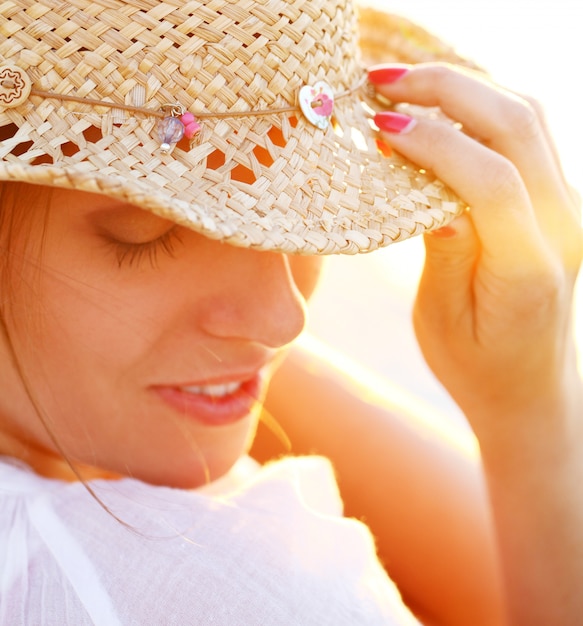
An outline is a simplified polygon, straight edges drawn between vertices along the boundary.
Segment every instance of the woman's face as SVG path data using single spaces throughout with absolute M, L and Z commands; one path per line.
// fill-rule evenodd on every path
M 31 223 L 26 250 L 16 239 L 12 245 L 11 283 L 4 318 L 21 371 L 16 368 L 4 337 L 0 337 L 0 452 L 25 459 L 40 472 L 54 477 L 67 474 L 59 448 L 89 475 L 129 475 L 154 483 L 186 487 L 196 486 L 225 472 L 250 445 L 268 376 L 279 351 L 300 333 L 306 320 L 305 302 L 314 287 L 320 260 L 240 249 L 213 241 L 135 207 L 92 194 L 54 189 L 46 221 L 43 217 L 49 193 L 25 187 L 17 202 L 26 202 Z M 32 401 L 36 403 L 48 427 L 44 427 Z

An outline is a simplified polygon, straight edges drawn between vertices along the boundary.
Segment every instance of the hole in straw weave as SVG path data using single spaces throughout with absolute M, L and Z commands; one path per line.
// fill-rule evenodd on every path
M 11 149 L 10 154 L 16 157 L 19 157 L 27 154 L 34 145 L 33 140 L 24 140 L 18 143 Z M 11 123 L 0 128 L 0 141 L 6 141 L 11 139 L 16 136 L 18 129 L 16 125 Z M 31 162 L 32 164 L 47 163 L 45 162 L 52 163 L 52 158 L 45 155 L 41 155 Z
M 0 141 L 4 141 L 7 139 L 14 137 L 19 128 L 16 125 L 11 123 L 4 126 L 0 129 Z
M 253 153 L 259 162 L 266 167 L 270 167 L 274 162 L 274 160 L 267 149 L 261 146 L 257 146 L 253 149 Z
M 28 140 L 26 141 L 22 141 L 11 148 L 10 154 L 14 156 L 19 157 L 27 153 L 34 144 L 33 140 Z M 5 141 L 13 138 L 18 131 L 18 127 L 15 124 L 11 123 L 0 128 L 0 141 Z
M 253 170 L 260 171 L 260 167 L 269 168 L 273 165 L 279 151 L 278 148 L 284 148 L 287 144 L 281 130 L 272 126 L 269 130 L 266 136 L 266 146 L 256 145 L 253 149 L 250 155 L 253 169 L 238 162 L 230 171 L 230 180 L 252 184 L 257 180 L 257 173 Z M 225 153 L 219 150 L 215 150 L 207 157 L 206 168 L 217 170 L 225 166 L 226 162 Z
M 274 146 L 285 147 L 287 143 L 284 137 L 282 132 L 279 128 L 272 126 L 268 132 L 268 136 Z
M 225 164 L 225 154 L 219 150 L 214 150 L 207 158 L 207 168 L 217 170 Z
M 191 147 L 191 139 L 185 136 L 184 135 L 176 145 L 176 149 L 177 148 L 185 152 L 186 152 L 190 151 Z
M 23 140 L 12 147 L 10 154 L 16 157 L 31 157 L 35 154 L 37 155 L 29 161 L 31 165 L 53 164 L 55 161 L 55 156 L 60 160 L 60 156 L 53 155 L 46 152 L 43 154 L 38 154 L 38 148 L 35 149 L 35 142 L 23 136 Z M 95 127 L 90 127 L 82 131 L 83 137 L 87 143 L 96 143 L 102 139 L 103 135 L 100 129 Z M 59 147 L 62 157 L 71 157 L 81 151 L 81 146 L 74 141 L 70 141 L 63 144 Z M 15 137 L 18 131 L 18 127 L 14 124 L 9 124 L 0 128 L 0 141 L 5 141 Z
M 254 173 L 248 168 L 238 163 L 230 172 L 230 176 L 231 180 L 252 184 L 256 179 Z M 219 150 L 215 150 L 208 156 L 206 165 L 208 169 L 218 170 L 224 166 L 226 162 L 225 154 Z
M 77 144 L 70 142 L 69 142 L 62 145 L 61 148 L 63 155 L 67 157 L 70 157 L 78 153 L 80 150 L 79 146 Z
M 256 178 L 252 170 L 246 167 L 241 164 L 239 164 L 232 169 L 230 174 L 231 180 L 251 184 L 255 182 Z
M 17 145 L 11 150 L 11 154 L 15 156 L 20 156 L 26 153 L 33 146 L 33 142 L 31 141 L 26 141 L 28 142 L 24 142 Z
M 34 159 L 31 163 L 31 165 L 53 164 L 55 162 L 54 161 L 53 157 L 47 154 L 44 154 Z
M 103 135 L 101 129 L 94 126 L 91 126 L 82 131 L 84 139 L 89 143 L 96 143 L 103 139 Z

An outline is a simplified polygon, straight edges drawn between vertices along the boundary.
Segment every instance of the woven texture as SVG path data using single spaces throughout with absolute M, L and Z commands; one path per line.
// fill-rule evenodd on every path
M 164 105 L 177 103 L 190 112 L 220 113 L 295 107 L 300 87 L 326 80 L 336 95 L 352 89 L 354 93 L 336 100 L 331 126 L 324 131 L 307 122 L 299 110 L 283 114 L 201 119 L 202 131 L 191 140 L 182 140 L 167 154 L 162 153 L 155 129 L 157 116 L 32 95 L 18 107 L 0 109 L 0 180 L 13 180 L 98 192 L 133 203 L 217 239 L 241 246 L 292 253 L 325 254 L 369 251 L 446 224 L 465 207 L 440 182 L 394 154 L 387 158 L 378 151 L 371 117 L 378 104 L 362 85 L 365 71 L 358 38 L 367 61 L 397 60 L 408 62 L 437 59 L 460 61 L 452 50 L 407 21 L 368 9 L 361 12 L 359 26 L 353 5 L 343 0 L 239 0 L 235 3 L 222 0 L 134 0 L 126 3 L 115 0 L 13 0 L 0 4 L 0 65 L 18 66 L 30 77 L 33 89 L 150 109 L 158 114 Z

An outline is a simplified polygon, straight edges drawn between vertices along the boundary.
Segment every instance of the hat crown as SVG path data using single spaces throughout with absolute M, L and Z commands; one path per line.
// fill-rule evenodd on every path
M 384 105 L 366 85 L 367 74 L 360 58 L 412 62 L 425 58 L 449 58 L 453 55 L 410 24 L 376 10 L 359 8 L 358 16 L 350 0 L 7 0 L 0 3 L 0 182 L 13 181 L 94 192 L 141 207 L 212 238 L 240 246 L 290 253 L 326 254 L 368 251 L 445 224 L 464 206 L 430 174 L 380 144 L 371 116 Z
M 326 80 L 337 92 L 349 88 L 360 71 L 356 17 L 352 2 L 344 0 L 203 0 L 189 1 L 167 0 L 136 0 L 129 2 L 114 0 L 77 0 L 73 2 L 16 0 L 0 7 L 0 53 L 3 62 L 16 64 L 28 73 L 36 88 L 63 94 L 77 93 L 90 98 L 155 108 L 165 103 L 178 102 L 187 109 L 221 112 L 294 105 L 301 85 Z

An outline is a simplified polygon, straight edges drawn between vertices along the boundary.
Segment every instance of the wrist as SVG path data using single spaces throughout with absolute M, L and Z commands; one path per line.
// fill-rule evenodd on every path
M 533 385 L 530 393 L 522 393 L 497 403 L 491 403 L 470 409 L 467 415 L 479 442 L 482 457 L 486 465 L 499 467 L 507 470 L 511 468 L 532 471 L 534 465 L 539 468 L 546 463 L 560 464 L 572 455 L 580 456 L 583 443 L 583 381 L 575 369 L 547 390 Z

